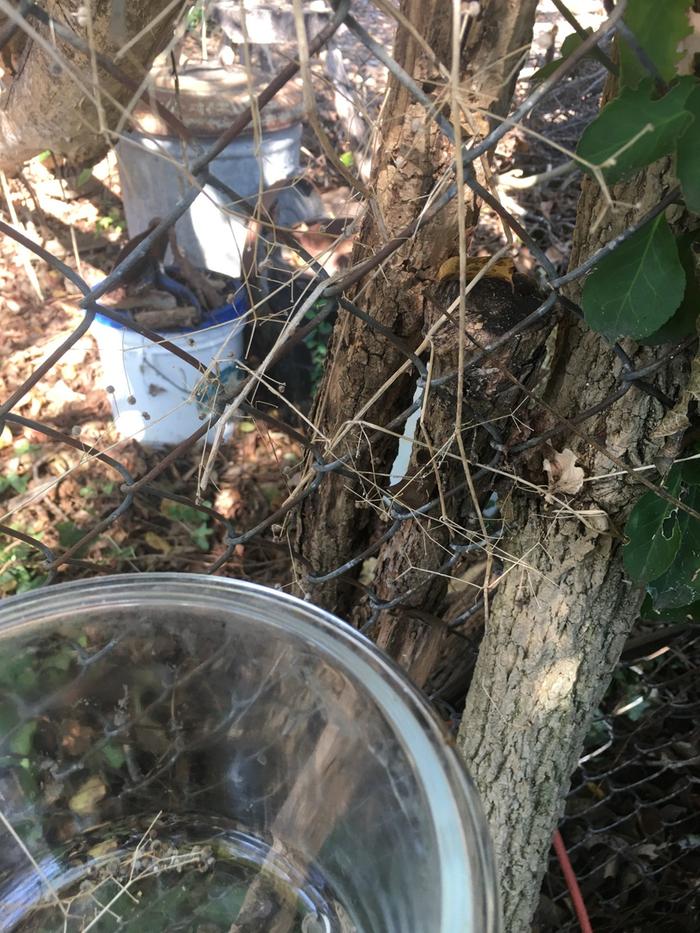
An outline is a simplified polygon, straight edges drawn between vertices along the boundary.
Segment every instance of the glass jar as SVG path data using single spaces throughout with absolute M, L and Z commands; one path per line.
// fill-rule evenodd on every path
M 374 645 L 332 615 L 278 591 L 230 579 L 173 573 L 151 573 L 108 577 L 59 585 L 7 599 L 0 607 L 0 891 L 5 930 L 21 931 L 131 930 L 242 933 L 495 933 L 498 929 L 495 880 L 486 824 L 474 789 L 442 727 L 409 681 Z

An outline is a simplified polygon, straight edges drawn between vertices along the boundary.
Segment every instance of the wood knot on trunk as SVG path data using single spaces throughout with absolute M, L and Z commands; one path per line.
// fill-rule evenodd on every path
M 472 346 L 477 342 L 483 346 L 488 344 L 516 326 L 538 307 L 542 300 L 533 281 L 515 272 L 510 280 L 488 276 L 480 280 L 466 295 L 466 334 Z M 437 284 L 434 290 L 432 310 L 434 317 L 430 324 L 439 319 L 459 297 L 460 285 L 459 276 L 447 278 Z M 437 338 L 447 346 L 452 341 L 456 346 L 459 340 L 458 323 L 460 310 L 456 306 L 438 332 Z

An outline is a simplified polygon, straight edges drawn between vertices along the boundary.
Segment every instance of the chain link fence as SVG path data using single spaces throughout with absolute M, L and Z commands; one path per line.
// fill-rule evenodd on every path
M 595 931 L 692 930 L 697 924 L 698 830 L 698 787 L 699 775 L 698 737 L 700 641 L 691 626 L 680 625 L 640 635 L 637 649 L 632 642 L 619 666 L 574 778 L 560 828 L 587 907 Z M 571 913 L 566 887 L 557 862 L 553 857 L 543 887 L 538 921 L 542 930 L 578 930 L 578 924 Z M 647 651 L 647 657 L 632 660 L 637 653 Z
M 453 148 L 453 167 L 443 187 L 402 231 L 388 237 L 382 247 L 331 276 L 287 230 L 261 225 L 258 236 L 268 249 L 291 249 L 305 274 L 304 284 L 278 321 L 275 341 L 262 364 L 230 384 L 215 365 L 204 364 L 175 341 L 135 322 L 133 317 L 101 301 L 126 283 L 207 184 L 222 194 L 228 210 L 245 222 L 261 219 L 258 209 L 212 173 L 211 163 L 298 74 L 301 65 L 292 59 L 271 77 L 265 89 L 183 171 L 183 196 L 101 282 L 91 287 L 76 270 L 3 219 L 0 232 L 26 248 L 80 292 L 81 319 L 0 405 L 0 429 L 27 430 L 78 453 L 78 462 L 113 474 L 114 506 L 66 544 L 48 545 L 20 524 L 23 502 L 0 525 L 1 534 L 36 551 L 47 584 L 95 568 L 84 555 L 138 509 L 158 513 L 164 502 L 191 509 L 217 528 L 218 547 L 203 570 L 214 575 L 240 563 L 241 548 L 256 548 L 293 558 L 298 585 L 313 597 L 314 588 L 335 579 L 353 579 L 362 589 L 373 611 L 365 630 L 370 633 L 381 611 L 410 604 L 419 587 L 411 584 L 390 600 L 382 599 L 356 572 L 407 525 L 436 515 L 445 504 L 467 494 L 467 482 L 442 491 L 440 497 L 408 505 L 385 485 L 380 490 L 387 520 L 384 532 L 342 565 L 320 573 L 279 529 L 332 475 L 353 476 L 352 457 L 336 455 L 320 441 L 307 419 L 291 425 L 255 401 L 255 391 L 265 375 L 337 315 L 355 316 L 401 355 L 417 389 L 412 405 L 376 431 L 366 430 L 358 442 L 368 450 L 389 433 L 405 437 L 406 426 L 433 393 L 457 386 L 458 370 L 431 379 L 425 359 L 363 308 L 361 285 L 458 195 L 457 158 L 466 184 L 529 251 L 539 269 L 540 290 L 528 313 L 482 346 L 475 341 L 466 349 L 465 374 L 498 358 L 497 352 L 559 315 L 583 316 L 565 290 L 680 197 L 677 189 L 668 190 L 648 214 L 577 267 L 562 275 L 527 227 L 477 176 L 474 165 L 547 98 L 598 44 L 613 37 L 623 10 L 622 4 L 488 134 L 457 147 L 452 125 L 436 106 L 435 98 L 415 81 L 354 16 L 351 0 L 338 0 L 307 47 L 310 58 L 325 48 L 343 25 L 425 111 Z M 597 930 L 663 929 L 668 911 L 681 929 L 697 875 L 697 766 L 696 741 L 698 640 L 682 630 L 657 661 L 620 665 L 592 745 L 575 777 L 561 829 Z M 114 450 L 101 450 L 70 433 L 17 410 L 89 330 L 98 314 L 158 345 L 197 372 L 196 397 L 207 412 L 196 432 L 160 456 L 142 459 L 135 469 Z M 314 478 L 291 489 L 285 499 L 245 528 L 195 495 L 180 495 L 162 479 L 214 431 L 220 438 L 223 426 L 244 417 L 284 434 L 308 456 Z M 548 430 L 512 444 L 495 422 L 485 423 L 493 456 L 489 464 L 474 469 L 473 482 L 510 468 L 527 453 L 555 440 L 560 431 L 573 431 L 601 451 L 603 445 L 586 434 L 587 421 L 631 392 L 646 393 L 668 410 L 674 403 L 654 379 L 670 360 L 689 349 L 690 339 L 656 354 L 652 361 L 639 369 L 619 342 L 609 346 L 610 366 L 617 374 L 617 386 L 605 400 Z M 72 46 L 76 54 L 90 55 L 90 48 L 73 31 L 35 4 L 24 4 L 0 35 L 0 46 L 24 20 Z M 546 877 L 538 923 L 543 930 L 575 929 L 555 862 Z M 96 68 L 127 85 L 184 144 L 195 145 L 193 135 L 182 121 L 124 74 L 117 63 L 96 54 Z M 498 545 L 455 529 L 439 574 L 450 576 L 470 555 Z M 484 600 L 477 595 L 448 623 L 451 630 L 478 645 L 473 626 Z M 527 400 L 538 402 L 522 379 L 506 370 L 502 375 Z M 668 499 L 668 494 L 612 456 L 630 476 Z M 199 488 L 204 488 L 215 456 L 207 448 Z M 432 695 L 442 713 L 450 714 L 437 684 Z M 640 698 L 626 710 L 620 697 L 632 690 Z

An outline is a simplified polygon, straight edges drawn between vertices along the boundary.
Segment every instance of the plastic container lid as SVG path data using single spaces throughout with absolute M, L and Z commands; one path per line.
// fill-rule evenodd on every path
M 216 61 L 188 63 L 177 74 L 177 85 L 170 61 L 158 58 L 151 72 L 157 100 L 178 116 L 195 136 L 216 136 L 227 128 L 233 121 L 268 84 L 271 76 L 253 71 L 253 82 L 251 87 L 248 74 L 244 68 L 225 69 Z M 260 112 L 261 129 L 270 132 L 281 130 L 301 121 L 303 117 L 303 92 L 301 82 L 293 79 L 284 86 Z M 134 124 L 144 133 L 155 136 L 172 137 L 172 131 L 159 116 L 145 105 L 139 105 L 134 111 Z

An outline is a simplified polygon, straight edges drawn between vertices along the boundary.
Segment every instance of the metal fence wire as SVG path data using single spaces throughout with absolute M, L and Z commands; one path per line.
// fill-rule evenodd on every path
M 295 296 L 275 346 L 262 367 L 231 385 L 182 347 L 100 301 L 127 281 L 153 248 L 189 208 L 205 183 L 221 192 L 230 211 L 248 221 L 256 209 L 212 173 L 211 163 L 297 75 L 301 64 L 292 59 L 272 76 L 267 86 L 188 167 L 184 193 L 140 243 L 93 287 L 75 270 L 6 221 L 0 219 L 0 231 L 37 256 L 81 292 L 82 319 L 0 406 L 0 428 L 28 429 L 112 470 L 120 493 L 118 504 L 66 546 L 51 546 L 5 519 L 0 533 L 37 550 L 44 563 L 47 585 L 74 568 L 84 569 L 86 547 L 108 533 L 136 507 L 158 508 L 163 501 L 185 505 L 224 529 L 224 546 L 205 570 L 214 575 L 232 561 L 241 546 L 257 542 L 288 551 L 293 545 L 276 537 L 279 526 L 332 475 L 352 475 L 350 456 L 334 456 L 305 423 L 290 425 L 255 403 L 254 391 L 266 369 L 282 361 L 300 341 L 322 328 L 332 313 L 356 316 L 402 355 L 418 387 L 412 405 L 380 429 L 401 436 L 411 415 L 422 409 L 428 393 L 457 384 L 456 370 L 431 380 L 424 359 L 407 349 L 402 339 L 367 313 L 360 298 L 347 296 L 459 194 L 456 159 L 460 159 L 465 182 L 528 249 L 540 269 L 542 295 L 529 315 L 486 345 L 467 350 L 466 373 L 554 314 L 581 316 L 580 308 L 562 291 L 680 198 L 678 189 L 669 189 L 648 214 L 577 267 L 561 275 L 525 225 L 477 180 L 473 165 L 560 85 L 590 51 L 617 31 L 625 4 L 618 4 L 599 28 L 520 102 L 513 112 L 483 138 L 455 147 L 454 131 L 429 93 L 419 86 L 353 16 L 351 0 L 337 0 L 324 25 L 309 41 L 309 56 L 317 55 L 344 25 L 425 110 L 453 147 L 452 177 L 426 209 L 374 253 L 330 276 L 286 231 L 262 227 L 262 239 L 294 250 L 311 281 Z M 597 726 L 601 731 L 575 777 L 561 829 L 598 930 L 665 930 L 663 910 L 673 913 L 675 927 L 692 896 L 692 877 L 697 878 L 697 762 L 696 745 L 698 640 L 681 632 L 665 655 L 643 667 L 622 663 L 610 696 L 636 682 L 642 699 L 636 712 L 610 709 Z M 90 328 L 99 313 L 175 355 L 199 374 L 198 398 L 210 400 L 207 414 L 197 431 L 136 473 L 116 453 L 100 450 L 74 435 L 16 410 Z M 240 416 L 267 424 L 307 450 L 314 465 L 314 480 L 292 491 L 284 502 L 251 527 L 242 527 L 194 496 L 182 496 L 159 483 L 180 457 L 194 450 L 211 429 Z M 653 362 L 639 369 L 619 342 L 609 346 L 611 367 L 618 372 L 616 388 L 604 401 L 549 430 L 508 447 L 496 424 L 487 425 L 492 441 L 493 461 L 474 479 L 555 438 L 559 431 L 583 432 L 587 421 L 630 392 L 647 393 L 669 409 L 674 403 L 654 381 L 669 359 L 689 349 L 690 340 L 657 354 Z M 408 508 L 386 489 L 382 490 L 388 516 L 384 534 L 340 566 L 320 572 L 299 554 L 292 555 L 305 576 L 300 585 L 313 597 L 314 587 L 333 579 L 351 576 L 407 523 L 419 522 L 442 507 L 438 498 Z M 557 867 L 552 865 L 546 879 L 538 922 L 541 929 L 575 929 Z M 23 4 L 0 36 L 0 46 L 22 19 L 34 27 L 49 26 L 53 37 L 85 54 L 91 51 L 80 37 L 36 4 Z M 176 138 L 194 147 L 193 135 L 176 115 L 142 91 L 141 102 L 155 110 Z M 389 602 L 362 583 L 373 612 L 367 630 L 382 610 L 408 603 L 417 588 L 409 584 Z M 456 531 L 440 573 L 448 574 L 467 552 L 484 546 Z M 96 66 L 137 93 L 140 88 L 112 61 L 96 54 Z M 478 599 L 450 623 L 454 631 L 467 633 L 469 620 L 481 608 Z M 445 501 L 464 492 L 463 484 L 443 492 Z M 365 434 L 359 442 L 369 449 L 378 435 Z
M 700 758 L 698 754 L 700 698 L 698 687 L 700 639 L 683 625 L 639 636 L 640 648 L 630 645 L 621 661 L 572 783 L 560 828 L 595 931 L 693 930 L 697 924 Z M 552 856 L 542 890 L 538 921 L 540 930 L 578 930 L 578 922 L 571 916 L 568 894 L 557 860 Z

